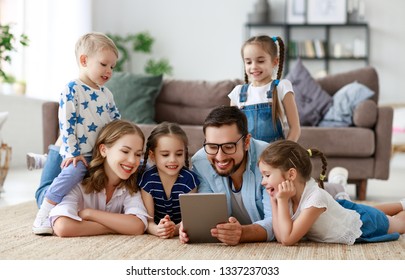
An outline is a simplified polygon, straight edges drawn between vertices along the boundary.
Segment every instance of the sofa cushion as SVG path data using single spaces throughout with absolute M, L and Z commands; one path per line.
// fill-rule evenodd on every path
M 363 101 L 368 99 L 374 95 L 374 92 L 367 87 L 355 81 L 342 87 L 333 97 L 333 103 L 319 124 L 319 126 L 341 127 L 350 126 L 353 124 L 353 113 L 358 104 Z
M 316 148 L 325 153 L 327 160 L 328 157 L 349 158 L 363 158 L 372 157 L 376 151 L 376 140 L 375 131 L 367 128 L 351 127 L 338 127 L 334 128 L 324 127 L 301 127 L 301 135 L 298 141 L 299 144 L 306 148 Z
M 135 75 L 135 74 L 124 72 L 115 72 L 110 80 L 106 83 L 106 87 L 110 89 L 113 94 L 116 105 L 123 119 L 129 120 L 138 123 L 152 124 L 156 123 L 154 119 L 155 113 L 155 101 L 162 87 L 162 75 L 156 76 Z
M 325 91 L 321 87 L 317 81 L 313 79 L 311 75 L 300 59 L 298 59 L 295 65 L 287 75 L 285 78 L 291 81 L 295 95 L 295 99 L 300 119 L 300 124 L 303 126 L 317 126 L 332 104 L 332 97 Z
M 202 125 L 206 117 L 211 110 L 217 106 L 230 104 L 230 100 L 227 96 L 235 86 L 243 82 L 239 80 L 205 81 L 195 80 L 186 80 L 166 79 L 164 82 L 163 88 L 156 101 L 156 113 L 155 120 L 159 123 L 163 121 L 175 122 L 179 124 L 194 125 Z

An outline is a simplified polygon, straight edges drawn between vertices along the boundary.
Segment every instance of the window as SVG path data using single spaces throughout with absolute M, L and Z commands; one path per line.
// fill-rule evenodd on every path
M 77 39 L 81 34 L 91 31 L 91 0 L 37 0 L 33 1 L 27 0 L 0 0 L 1 7 L 0 22 L 15 22 L 17 27 L 29 37 L 30 41 L 29 47 L 17 52 L 13 60 L 13 70 L 18 78 L 26 80 L 27 86 L 26 96 L 48 100 L 58 100 L 60 91 L 65 84 L 78 76 L 78 71 L 74 51 L 74 47 Z

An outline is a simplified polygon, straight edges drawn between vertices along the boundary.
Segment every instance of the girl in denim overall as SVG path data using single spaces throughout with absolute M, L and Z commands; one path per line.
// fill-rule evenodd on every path
M 246 41 L 242 47 L 241 52 L 244 64 L 246 84 L 236 86 L 228 96 L 231 100 L 231 106 L 237 106 L 244 112 L 248 120 L 248 129 L 253 138 L 268 142 L 272 142 L 281 139 L 288 139 L 293 141 L 297 141 L 300 135 L 300 128 L 298 112 L 294 97 L 291 81 L 281 78 L 284 60 L 284 43 L 280 37 L 256 36 Z M 277 69 L 277 74 L 275 79 L 273 79 L 273 74 Z

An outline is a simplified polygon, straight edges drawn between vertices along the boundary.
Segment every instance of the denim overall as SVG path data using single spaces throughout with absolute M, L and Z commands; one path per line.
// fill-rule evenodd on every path
M 276 127 L 274 127 L 272 119 L 272 105 L 268 102 L 266 103 L 256 104 L 245 106 L 242 105 L 240 108 L 242 112 L 246 115 L 248 122 L 248 129 L 253 138 L 267 142 L 272 142 L 280 139 L 284 139 L 284 137 L 281 122 L 277 118 Z M 239 101 L 241 104 L 247 100 L 247 93 L 249 84 L 243 84 L 241 90 L 239 97 Z M 270 88 L 267 92 L 267 97 L 268 99 L 272 98 L 272 92 L 275 85 L 274 80 L 271 84 Z

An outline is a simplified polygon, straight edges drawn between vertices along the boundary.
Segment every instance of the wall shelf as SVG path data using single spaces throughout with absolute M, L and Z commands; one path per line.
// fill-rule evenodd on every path
M 370 41 L 370 33 L 368 23 L 327 24 L 300 24 L 272 23 L 262 24 L 248 23 L 245 25 L 246 31 L 246 39 L 256 35 L 265 34 L 271 36 L 280 36 L 284 40 L 286 53 L 285 60 L 285 73 L 288 72 L 291 62 L 299 58 L 305 62 L 319 62 L 323 63 L 322 70 L 329 74 L 331 70 L 331 64 L 335 62 L 361 62 L 365 65 L 369 65 Z

